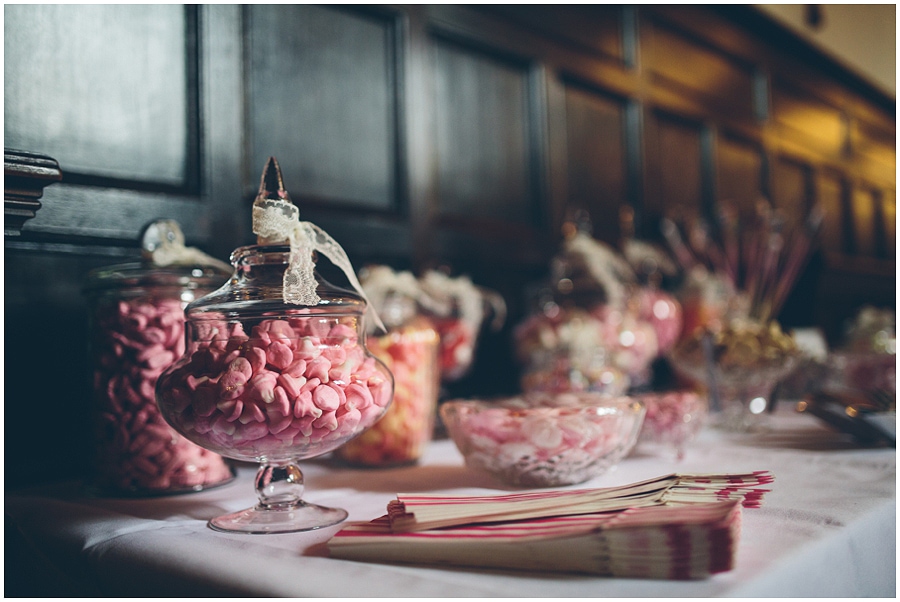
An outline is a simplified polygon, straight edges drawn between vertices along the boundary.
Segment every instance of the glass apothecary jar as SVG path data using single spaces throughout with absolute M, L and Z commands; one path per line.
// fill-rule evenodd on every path
M 134 495 L 157 495 L 196 491 L 227 482 L 233 478 L 232 470 L 222 457 L 187 440 L 172 429 L 160 414 L 154 392 L 159 375 L 184 352 L 184 308 L 190 302 L 218 288 L 230 275 L 216 261 L 183 246 L 183 236 L 177 223 L 165 219 L 147 226 L 143 235 L 143 260 L 100 268 L 90 272 L 84 288 L 90 307 L 90 345 L 93 368 L 94 421 L 95 425 L 93 486 L 105 494 Z M 163 261 L 159 252 L 173 249 L 186 263 L 170 263 L 172 256 Z
M 439 350 L 440 337 L 432 320 L 419 312 L 414 301 L 410 298 L 395 294 L 388 297 L 380 311 L 388 330 L 385 334 L 370 333 L 366 343 L 371 352 L 387 365 L 394 377 L 395 386 L 393 404 L 381 419 L 360 436 L 337 449 L 335 455 L 341 462 L 362 467 L 380 467 L 412 464 L 419 460 L 433 437 L 440 383 Z
M 339 523 L 349 515 L 345 510 L 310 504 L 302 499 L 304 488 L 299 461 L 329 453 L 372 426 L 383 414 L 393 398 L 393 376 L 365 347 L 366 299 L 348 259 L 340 245 L 314 224 L 299 221 L 299 212 L 284 189 L 280 168 L 271 157 L 262 175 L 260 191 L 253 207 L 253 228 L 258 244 L 236 248 L 230 258 L 235 272 L 222 288 L 186 306 L 186 346 L 184 354 L 159 378 L 156 394 L 164 418 L 180 433 L 198 445 L 232 459 L 259 463 L 255 484 L 259 503 L 251 508 L 211 519 L 208 526 L 216 530 L 247 533 L 280 533 L 311 530 Z M 340 288 L 323 279 L 315 267 L 320 253 L 342 269 L 356 291 Z

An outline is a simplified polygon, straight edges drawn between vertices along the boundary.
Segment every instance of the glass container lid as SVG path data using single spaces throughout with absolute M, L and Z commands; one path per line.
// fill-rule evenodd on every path
M 230 257 L 235 270 L 230 280 L 216 291 L 190 304 L 186 309 L 187 319 L 204 319 L 241 318 L 283 315 L 362 315 L 368 312 L 380 328 L 382 323 L 369 303 L 344 250 L 333 238 L 315 224 L 299 220 L 299 209 L 293 203 L 284 185 L 280 166 L 274 157 L 270 157 L 262 174 L 259 191 L 252 207 L 253 231 L 257 236 L 257 244 L 236 248 Z M 315 270 L 316 260 L 320 254 L 325 256 L 344 273 L 354 290 L 337 287 L 326 280 Z
M 90 294 L 101 294 L 106 292 L 134 288 L 148 288 L 167 287 L 183 289 L 215 289 L 232 273 L 227 264 L 212 257 L 195 248 L 185 246 L 185 237 L 177 221 L 163 218 L 150 223 L 143 230 L 141 236 L 141 260 L 97 268 L 88 273 L 84 292 Z

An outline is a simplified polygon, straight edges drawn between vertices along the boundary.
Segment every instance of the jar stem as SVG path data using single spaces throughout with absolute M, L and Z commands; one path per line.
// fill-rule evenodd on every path
M 283 463 L 262 463 L 257 473 L 255 485 L 261 506 L 265 508 L 281 509 L 301 503 L 304 487 L 303 475 L 296 461 L 291 460 Z

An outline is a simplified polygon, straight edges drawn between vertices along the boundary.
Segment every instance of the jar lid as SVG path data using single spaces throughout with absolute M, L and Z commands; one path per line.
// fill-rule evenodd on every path
M 385 328 L 368 301 L 349 260 L 341 245 L 314 223 L 299 220 L 299 208 L 294 205 L 284 185 L 280 167 L 274 157 L 270 157 L 262 173 L 259 190 L 252 208 L 253 231 L 257 236 L 257 245 L 237 248 L 232 254 L 231 261 L 235 269 L 233 278 L 217 291 L 190 304 L 186 309 L 187 319 L 212 319 L 294 315 L 364 314 L 368 310 L 379 327 Z M 324 255 L 344 273 L 354 290 L 341 289 L 326 281 L 315 269 L 315 260 L 319 254 Z
M 216 319 L 240 317 L 244 318 L 280 315 L 361 315 L 366 311 L 367 303 L 357 292 L 339 287 L 327 281 L 318 272 L 314 272 L 318 301 L 312 305 L 292 304 L 284 300 L 284 271 L 290 263 L 292 248 L 288 245 L 250 245 L 235 249 L 231 257 L 236 272 L 228 283 L 217 290 L 189 304 L 185 310 L 188 319 Z
M 140 261 L 111 265 L 91 270 L 86 277 L 85 293 L 96 294 L 104 291 L 152 287 L 169 287 L 187 289 L 210 289 L 219 287 L 232 273 L 228 265 L 205 254 L 197 249 L 184 246 L 184 236 L 178 223 L 173 220 L 158 220 L 146 225 L 141 234 L 142 254 Z

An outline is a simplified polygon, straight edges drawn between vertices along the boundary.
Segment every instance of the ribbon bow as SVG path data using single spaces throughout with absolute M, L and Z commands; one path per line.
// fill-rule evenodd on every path
M 289 201 L 277 199 L 265 199 L 256 201 L 252 210 L 253 232 L 259 237 L 274 240 L 288 240 L 290 244 L 289 264 L 283 276 L 283 300 L 287 303 L 298 305 L 316 306 L 321 300 L 316 291 L 317 285 L 314 272 L 313 252 L 320 252 L 342 270 L 355 290 L 366 302 L 367 308 L 376 324 L 383 331 L 387 330 L 366 295 L 356 276 L 351 263 L 344 249 L 325 231 L 313 223 L 299 220 L 299 209 Z

